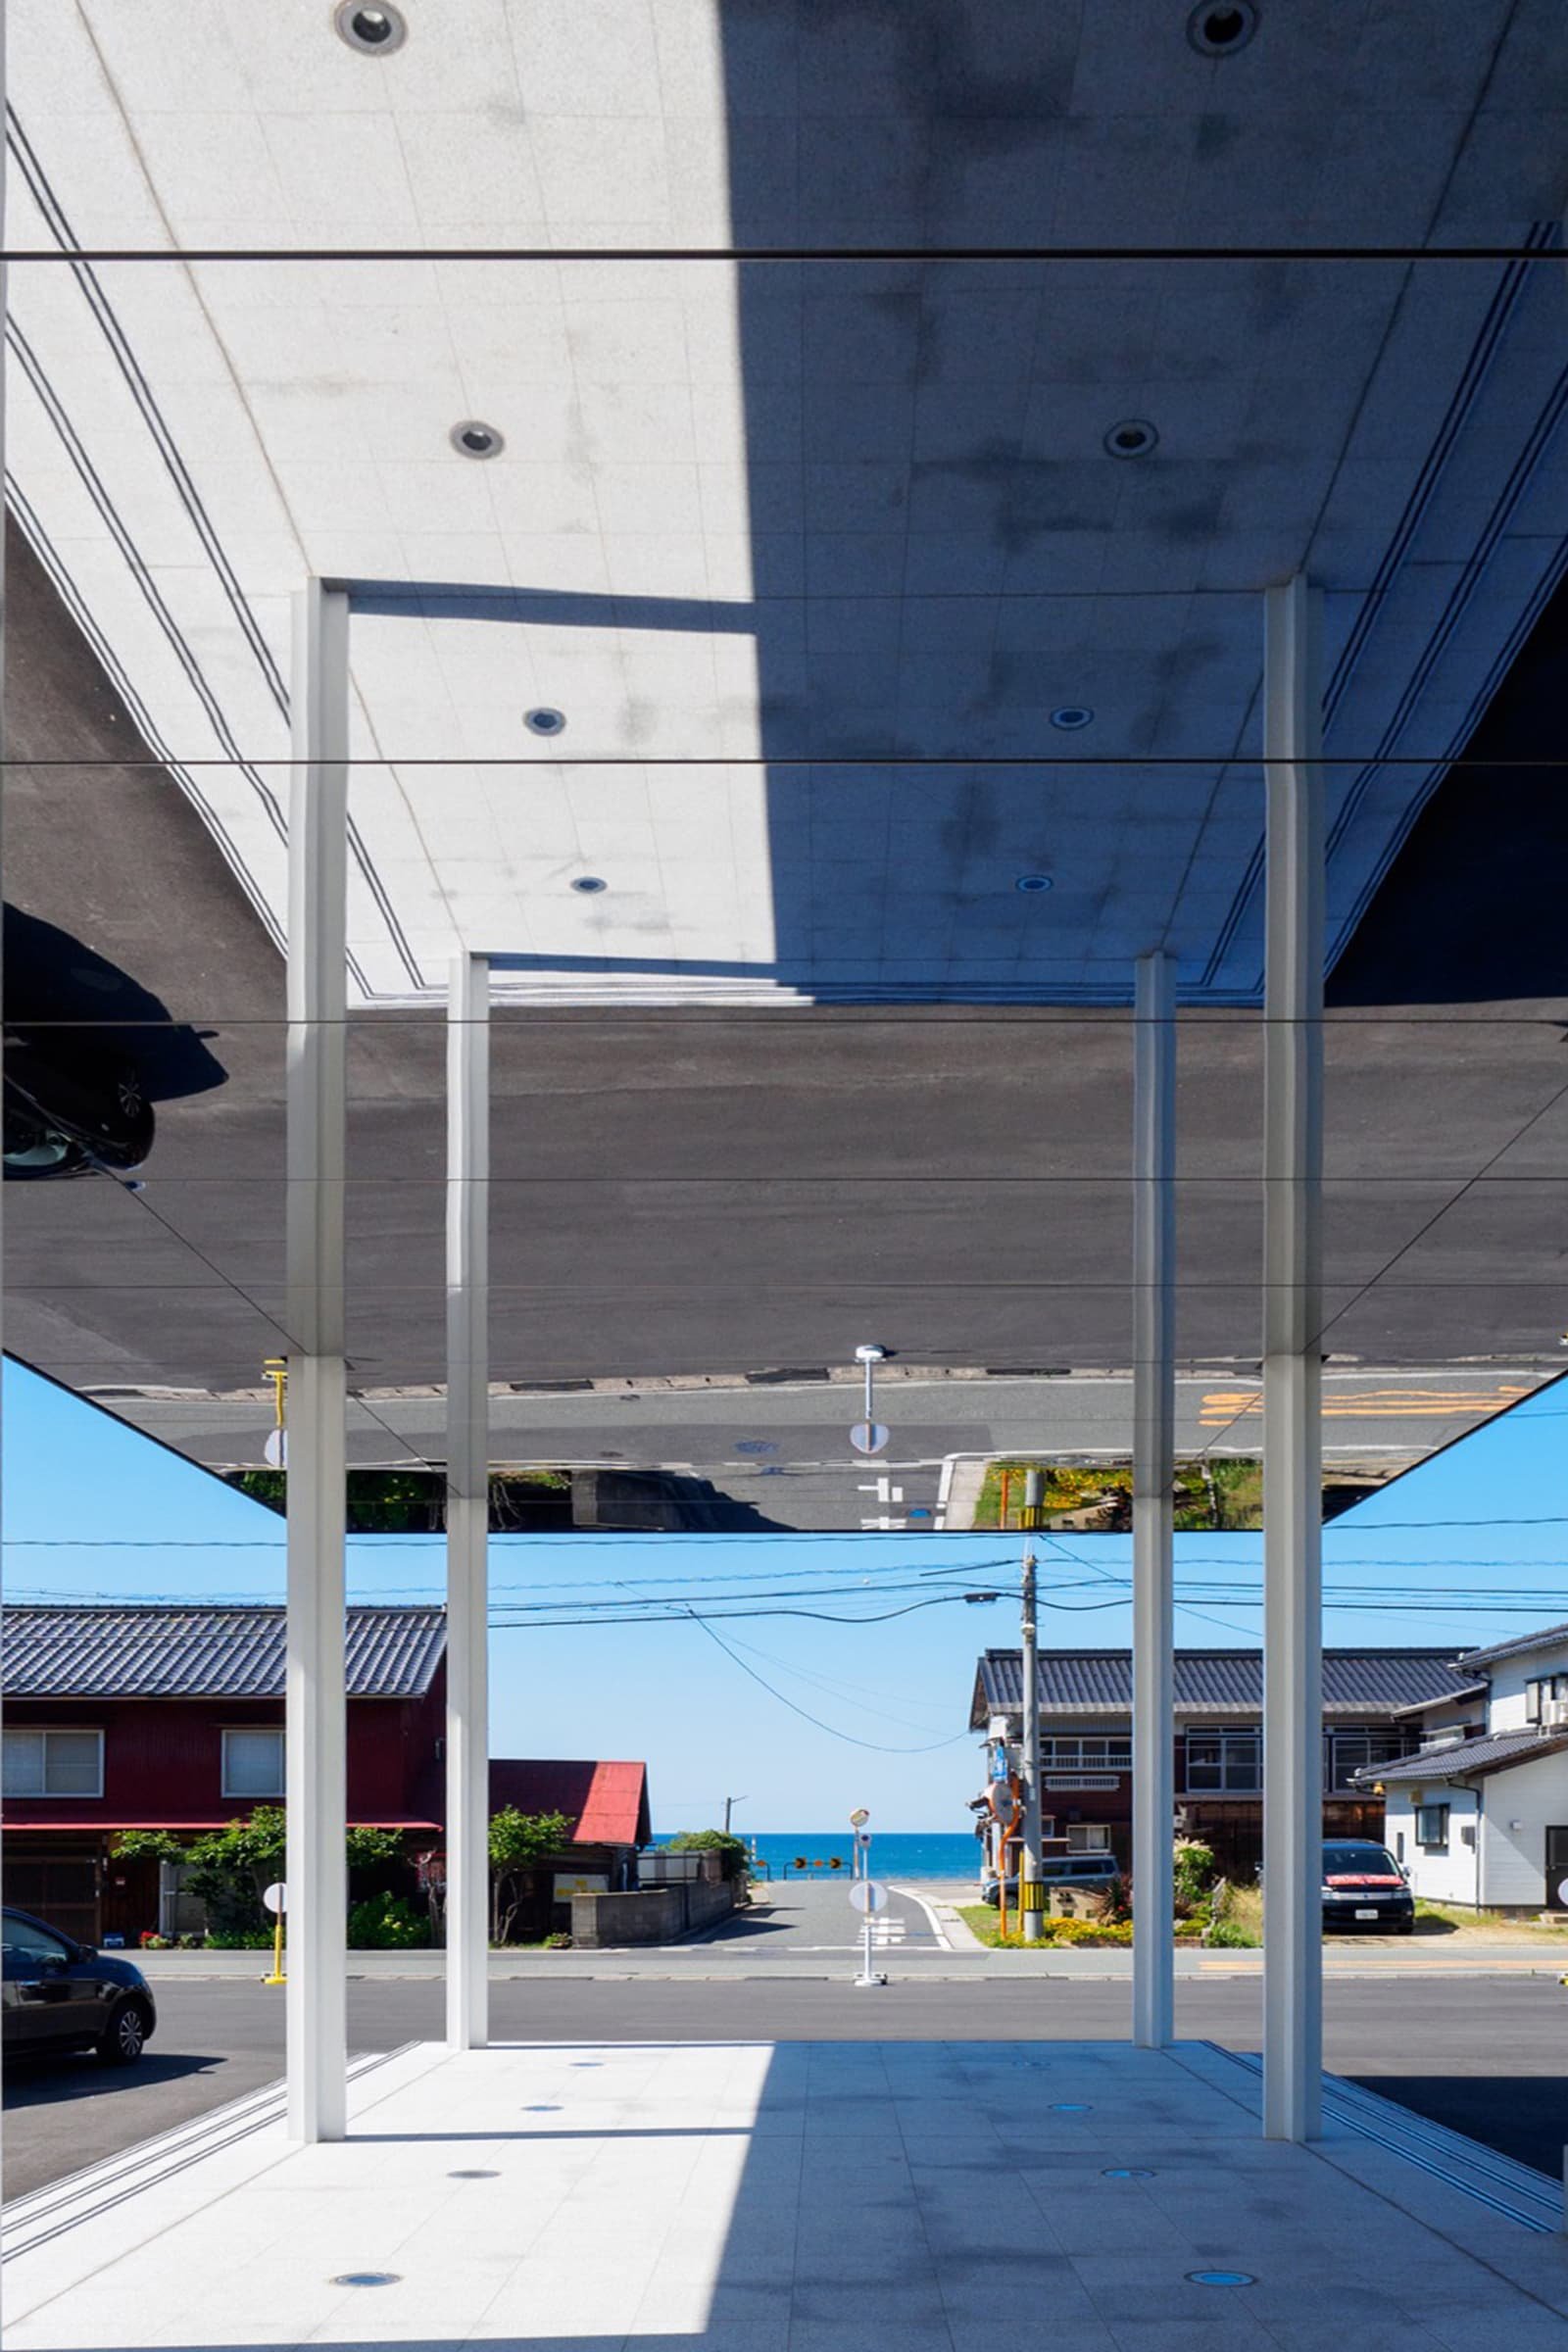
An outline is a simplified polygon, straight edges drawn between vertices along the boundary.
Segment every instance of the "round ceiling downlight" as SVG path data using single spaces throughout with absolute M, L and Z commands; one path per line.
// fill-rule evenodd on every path
M 1238 2271 L 1215 2270 L 1197 2270 L 1183 2275 L 1189 2281 L 1200 2285 L 1218 2287 L 1237 2287 L 1256 2283 L 1255 2276 Z
M 1253 0 L 1200 0 L 1188 19 L 1188 37 L 1191 44 L 1200 55 L 1217 58 L 1232 56 L 1247 46 L 1257 29 L 1258 12 Z
M 1117 459 L 1127 460 L 1147 456 L 1157 446 L 1159 435 L 1154 425 L 1146 419 L 1126 418 L 1112 425 L 1103 436 L 1102 446 L 1108 454 Z
M 537 707 L 524 713 L 524 724 L 531 732 L 544 737 L 554 737 L 563 732 L 566 723 L 564 715 L 561 710 L 550 707 Z
M 505 447 L 504 437 L 499 429 L 479 419 L 464 419 L 452 427 L 448 438 L 452 445 L 462 456 L 481 460 L 498 456 Z
M 584 895 L 596 895 L 605 892 L 608 887 L 606 880 L 598 876 L 584 875 L 573 879 L 569 886 L 574 892 Z
M 1095 714 L 1093 710 L 1085 706 L 1062 706 L 1051 711 L 1050 718 L 1052 725 L 1062 731 L 1077 731 L 1091 725 Z
M 391 5 L 360 5 L 358 0 L 342 0 L 334 15 L 335 29 L 348 46 L 367 54 L 388 55 L 400 48 L 407 38 L 407 24 L 400 9 Z
M 1051 891 L 1054 886 L 1053 877 L 1042 873 L 1027 873 L 1017 877 L 1014 886 L 1018 892 L 1028 894 L 1038 894 Z

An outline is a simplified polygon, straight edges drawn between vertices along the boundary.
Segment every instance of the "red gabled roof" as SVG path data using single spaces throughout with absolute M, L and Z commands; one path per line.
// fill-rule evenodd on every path
M 646 1765 L 638 1761 L 491 1759 L 490 1793 L 492 1809 L 509 1804 L 525 1813 L 561 1812 L 572 1820 L 574 1843 L 642 1846 L 651 1840 Z

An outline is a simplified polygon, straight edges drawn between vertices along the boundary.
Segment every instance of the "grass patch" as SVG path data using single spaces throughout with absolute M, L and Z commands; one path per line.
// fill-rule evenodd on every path
M 988 1463 L 973 1524 L 978 1531 L 1020 1528 L 1026 1472 L 1039 1468 L 1044 1476 L 1043 1525 L 1075 1532 L 1125 1533 L 1132 1525 L 1132 1472 L 1130 1463 L 1059 1465 L 1017 1458 Z M 1261 1526 L 1262 1491 L 1260 1461 L 1245 1458 L 1184 1463 L 1177 1467 L 1174 1494 L 1174 1525 L 1179 1532 L 1255 1530 Z M 1004 1476 L 1007 1487 L 1005 1523 L 1003 1514 Z
M 1046 1917 L 1041 1937 L 1029 1945 L 1020 1932 L 1010 1926 L 1004 1936 L 999 1931 L 998 1911 L 991 1905 L 960 1906 L 957 1913 L 980 1941 L 993 1948 L 1044 1948 L 1071 1946 L 1110 1947 L 1131 1945 L 1132 1930 L 1129 1923 L 1108 1923 L 1073 1918 Z M 1009 1907 L 1009 1921 L 1015 1916 Z
M 1568 1916 L 1564 1928 L 1543 1927 L 1533 1919 L 1514 1918 L 1496 1911 L 1435 1903 L 1419 1898 L 1416 1903 L 1416 1932 L 1440 1935 L 1465 1931 L 1517 1937 L 1524 1936 L 1547 1942 L 1568 1942 Z

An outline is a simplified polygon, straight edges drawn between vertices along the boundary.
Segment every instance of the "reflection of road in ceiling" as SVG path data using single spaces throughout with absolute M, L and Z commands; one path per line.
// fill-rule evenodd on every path
M 1321 1415 L 1324 1420 L 1348 1419 L 1360 1423 L 1437 1419 L 1464 1421 L 1491 1417 L 1531 1393 L 1534 1383 L 1466 1384 L 1457 1379 L 1455 1386 L 1417 1385 L 1423 1376 L 1411 1375 L 1412 1386 L 1357 1389 L 1353 1394 L 1326 1387 Z M 1263 1409 L 1261 1389 L 1215 1391 L 1203 1396 L 1200 1419 L 1204 1428 L 1222 1428 L 1243 1417 L 1261 1418 Z

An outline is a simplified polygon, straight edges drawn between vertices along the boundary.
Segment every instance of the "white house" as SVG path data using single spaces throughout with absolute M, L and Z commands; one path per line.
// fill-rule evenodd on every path
M 1568 1911 L 1568 1624 L 1462 1654 L 1455 1664 L 1468 1681 L 1460 1690 L 1404 1710 L 1421 1725 L 1422 1745 L 1414 1755 L 1366 1770 L 1357 1779 L 1385 1796 L 1386 1838 L 1406 1871 L 1415 1893 L 1430 1900 L 1508 1911 Z

